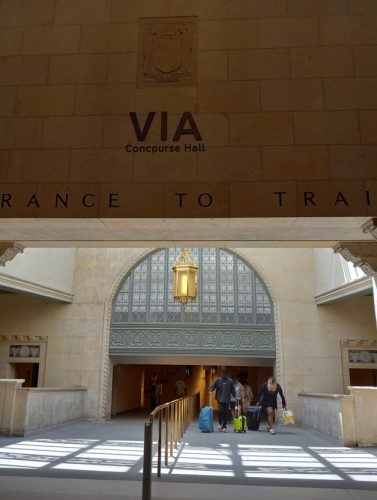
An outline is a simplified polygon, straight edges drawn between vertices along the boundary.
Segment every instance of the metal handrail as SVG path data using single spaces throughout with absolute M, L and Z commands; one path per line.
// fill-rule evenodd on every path
M 184 397 L 158 406 L 150 413 L 149 417 L 145 423 L 144 436 L 144 451 L 143 474 L 142 500 L 151 500 L 151 494 L 152 459 L 153 439 L 153 424 L 155 419 L 158 418 L 157 476 L 161 478 L 162 452 L 162 428 L 163 416 L 165 421 L 164 444 L 165 465 L 168 465 L 168 457 L 170 449 L 170 456 L 173 457 L 173 450 L 178 448 L 178 444 L 189 424 L 194 419 L 198 406 L 200 392 L 194 395 Z

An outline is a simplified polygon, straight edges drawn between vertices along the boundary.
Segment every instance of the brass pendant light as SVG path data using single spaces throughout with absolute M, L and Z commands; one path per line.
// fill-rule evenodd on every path
M 198 266 L 189 253 L 187 249 L 182 249 L 181 253 L 172 267 L 174 280 L 173 285 L 173 294 L 174 300 L 177 300 L 185 305 L 188 301 L 192 302 L 197 296 L 197 276 Z

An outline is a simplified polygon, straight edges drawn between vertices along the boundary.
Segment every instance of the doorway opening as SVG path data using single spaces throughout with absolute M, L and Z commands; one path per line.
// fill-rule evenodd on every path
M 209 387 L 220 374 L 221 365 L 198 365 L 118 364 L 113 366 L 112 406 L 111 411 L 112 417 L 119 415 L 127 416 L 129 412 L 137 411 L 148 414 L 156 403 L 154 396 L 154 382 L 156 378 L 161 383 L 162 389 L 159 404 L 171 401 L 182 396 L 182 388 L 185 388 L 185 395 L 200 393 L 200 407 L 204 406 L 209 403 Z M 246 373 L 254 395 L 254 402 L 256 402 L 262 383 L 266 381 L 268 377 L 273 375 L 273 366 L 231 366 L 227 365 L 227 370 L 230 377 L 234 380 L 240 372 Z M 217 404 L 213 397 L 211 403 L 216 412 Z
M 38 387 L 39 363 L 9 363 L 10 370 L 10 378 L 22 379 L 26 380 L 25 381 L 22 386 L 25 387 Z
M 356 369 L 350 369 L 350 386 L 377 386 L 377 369 L 364 369 L 358 368 Z

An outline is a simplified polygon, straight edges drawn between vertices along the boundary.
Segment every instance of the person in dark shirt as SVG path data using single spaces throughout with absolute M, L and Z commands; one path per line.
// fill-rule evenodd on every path
M 219 430 L 226 432 L 227 430 L 227 423 L 229 411 L 229 406 L 231 398 L 236 396 L 236 392 L 233 381 L 227 374 L 225 366 L 222 369 L 221 377 L 218 377 L 209 389 L 210 394 L 216 389 L 216 400 L 218 401 L 219 411 Z
M 157 374 L 158 373 L 154 372 L 150 379 L 150 405 L 152 410 L 156 408 L 156 386 L 158 379 Z
M 270 432 L 272 434 L 276 434 L 276 432 L 273 428 L 274 418 L 277 407 L 277 395 L 279 394 L 281 398 L 283 408 L 286 409 L 286 403 L 284 395 L 281 386 L 277 382 L 275 377 L 269 377 L 267 382 L 263 384 L 260 393 L 258 397 L 258 404 L 261 404 L 267 415 L 268 424 L 267 428 L 267 432 Z

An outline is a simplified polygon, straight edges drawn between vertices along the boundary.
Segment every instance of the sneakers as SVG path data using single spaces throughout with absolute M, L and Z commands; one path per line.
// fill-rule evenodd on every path
M 218 430 L 221 431 L 222 429 L 222 425 L 220 424 L 218 424 Z
M 269 433 L 275 435 L 276 433 L 276 431 L 275 430 L 271 428 L 269 431 Z
M 223 429 L 222 427 L 222 432 L 227 432 L 227 428 L 225 426 Z

